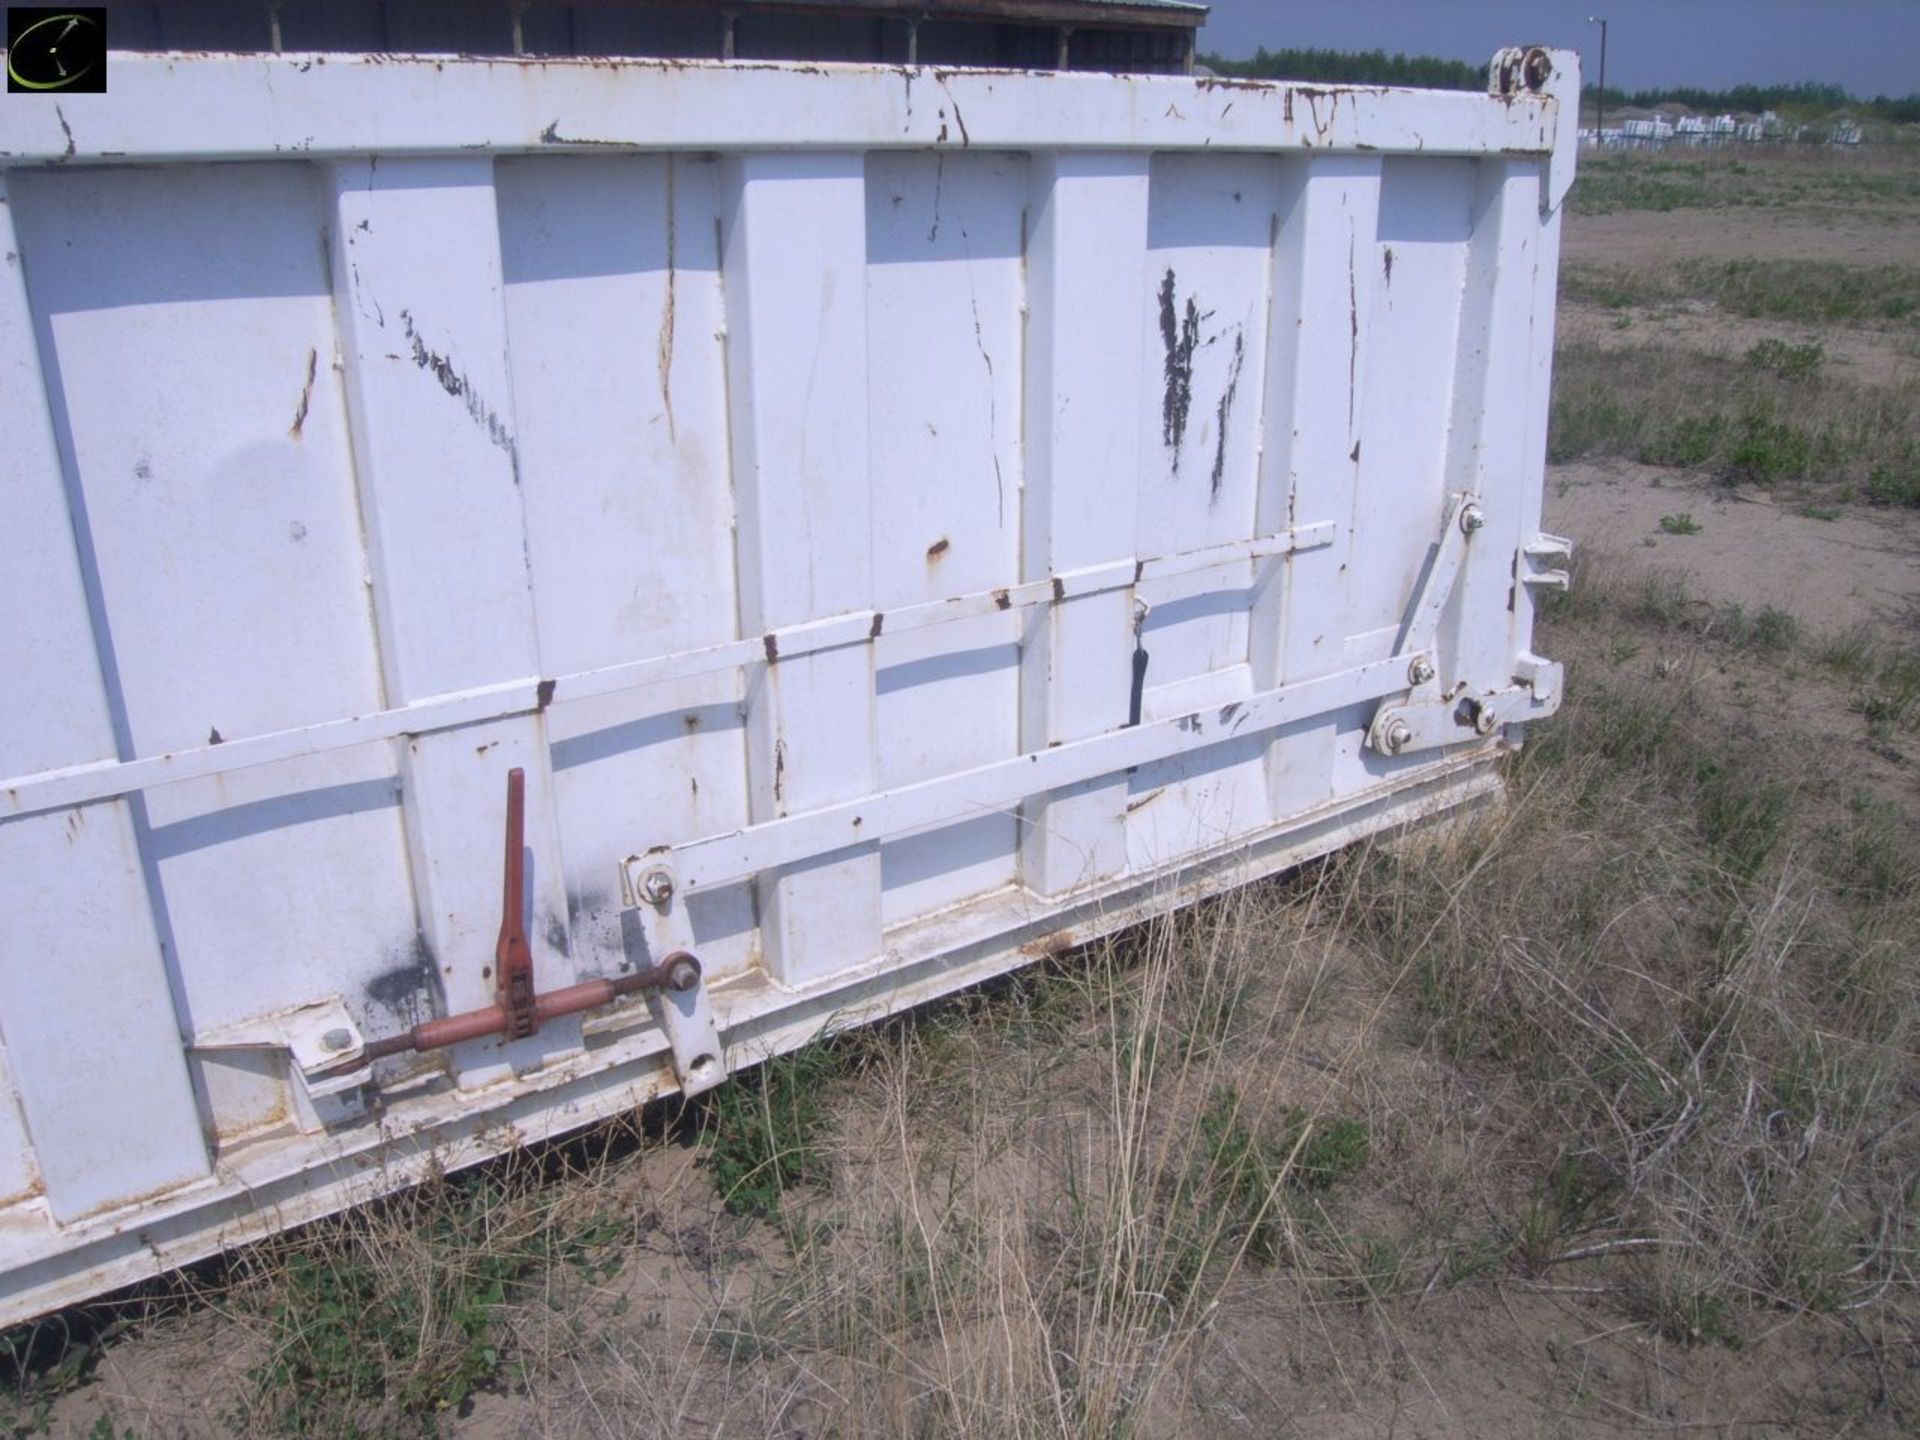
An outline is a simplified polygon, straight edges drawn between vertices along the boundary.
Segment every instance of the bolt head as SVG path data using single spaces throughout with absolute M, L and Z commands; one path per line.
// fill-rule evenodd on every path
M 668 971 L 668 988 L 677 992 L 690 991 L 699 984 L 702 972 L 698 961 L 691 956 L 683 955 L 672 961 Z
M 1485 522 L 1484 513 L 1478 505 L 1468 505 L 1461 513 L 1460 522 L 1463 532 L 1469 535 L 1474 533 L 1484 526 Z
M 648 870 L 642 877 L 640 889 L 641 897 L 646 903 L 656 906 L 663 906 L 672 899 L 675 889 L 672 875 L 662 867 Z
M 1388 754 L 1396 754 L 1403 750 L 1412 740 L 1413 734 L 1411 727 L 1404 719 L 1394 719 L 1386 728 L 1382 737 L 1384 748 Z
M 337 1027 L 325 1032 L 320 1038 L 321 1049 L 333 1053 L 343 1052 L 353 1045 L 353 1037 L 349 1029 Z
M 1482 706 L 1475 719 L 1475 731 L 1482 736 L 1490 736 L 1498 727 L 1498 718 L 1491 708 Z
M 1423 656 L 1415 659 L 1409 667 L 1408 678 L 1411 685 L 1418 686 L 1426 684 L 1434 679 L 1436 672 L 1433 663 Z

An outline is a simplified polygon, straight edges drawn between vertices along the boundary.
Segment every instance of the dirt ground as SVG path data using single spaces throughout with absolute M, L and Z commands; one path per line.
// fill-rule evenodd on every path
M 1287 1093 L 1369 1117 L 1378 1186 L 1343 1198 L 1350 1212 L 1307 1227 L 1317 1254 L 1367 1249 L 1376 1234 L 1429 1237 L 1442 1222 L 1464 1228 L 1355 1266 L 1353 1279 L 1328 1287 L 1283 1267 L 1238 1274 L 1191 1324 L 1179 1386 L 1152 1394 L 1124 1434 L 1270 1437 L 1563 1437 L 1684 1433 L 1727 1437 L 1897 1434 L 1920 1408 L 1920 1323 L 1911 1304 L 1844 1304 L 1819 1317 L 1763 1309 L 1722 1343 L 1627 1316 L 1578 1246 L 1530 1269 L 1491 1259 L 1495 1283 L 1454 1283 L 1474 1225 L 1522 1205 L 1498 1174 L 1517 1138 L 1511 1074 L 1404 1040 L 1385 997 L 1316 978 L 1276 1066 Z M 873 1400 L 831 1346 L 782 1348 L 765 1361 L 731 1367 L 714 1360 L 713 1321 L 761 1304 L 802 1266 L 771 1229 L 723 1214 L 689 1146 L 664 1142 L 602 1179 L 593 1203 L 618 1219 L 626 1256 L 616 1273 L 586 1276 L 563 1315 L 524 1304 L 509 1325 L 518 1371 L 480 1387 L 414 1432 L 485 1439 L 648 1434 L 818 1437 L 875 1433 L 873 1414 L 915 1415 L 924 1433 L 1082 1434 L 1093 1422 L 1064 1412 L 1039 1429 L 1004 1396 L 949 1413 L 923 1407 L 924 1394 L 971 1372 L 953 1357 L 1003 1336 L 972 1333 L 980 1315 L 932 1306 L 940 1325 L 894 1357 L 902 1389 L 896 1412 Z M 1802 503 L 1795 495 L 1621 458 L 1588 458 L 1550 468 L 1546 524 L 1609 564 L 1682 573 L 1695 616 L 1785 614 L 1810 646 L 1819 637 L 1866 630 L 1894 645 L 1920 644 L 1920 509 Z M 1583 631 L 1581 664 L 1676 677 L 1731 736 L 1789 732 L 1805 764 L 1796 782 L 1835 794 L 1862 784 L 1911 824 L 1920 811 L 1920 751 L 1905 730 L 1869 735 L 1845 685 L 1804 659 L 1745 660 L 1740 649 L 1715 649 L 1711 617 L 1674 629 L 1627 619 Z M 201 1437 L 247 1433 L 263 1420 L 239 1400 L 270 1346 L 259 1310 L 219 1299 L 179 1309 L 104 1350 L 89 1382 L 58 1397 L 43 1418 L 53 1435 Z M 1682 258 L 1732 256 L 1920 267 L 1920 205 L 1895 198 L 1847 212 L 1818 204 L 1573 214 L 1564 236 L 1567 264 L 1659 268 Z M 1703 304 L 1634 311 L 1564 305 L 1562 337 L 1634 350 L 1738 356 L 1765 339 L 1823 346 L 1831 364 L 1855 382 L 1887 388 L 1920 383 L 1920 351 L 1910 327 L 1826 326 L 1725 315 Z M 840 1133 L 880 1137 L 838 1154 L 835 1200 L 871 1186 L 923 1226 L 928 1212 L 899 1159 L 912 1095 L 866 1081 Z M 987 1052 L 993 1083 L 1037 1134 L 1106 1082 L 1097 1063 L 1067 1058 L 1058 1070 L 1007 1074 L 1032 1052 Z M 1318 930 L 1287 915 L 1263 922 L 1290 955 L 1306 955 Z M 1006 1146 L 958 1151 L 951 1165 L 1025 1152 Z M 1359 966 L 1358 952 L 1326 954 L 1322 967 Z M 1004 1426 L 976 1428 L 995 1403 L 1007 1406 Z M 879 1303 L 856 1289 L 844 1310 Z M 1920 1107 L 1910 1070 L 1904 1106 Z M 1685 514 L 1692 534 L 1660 523 Z

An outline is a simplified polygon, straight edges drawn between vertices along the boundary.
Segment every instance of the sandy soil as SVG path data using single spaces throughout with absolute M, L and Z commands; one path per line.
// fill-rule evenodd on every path
M 1698 476 L 1623 462 L 1560 465 L 1549 471 L 1546 513 L 1549 528 L 1574 540 L 1576 547 L 1618 554 L 1655 566 L 1682 569 L 1703 599 L 1757 610 L 1769 605 L 1789 613 L 1814 634 L 1840 632 L 1864 623 L 1899 628 L 1913 625 L 1920 612 L 1920 516 L 1855 507 L 1824 521 L 1752 490 L 1732 490 Z M 1701 530 L 1687 536 L 1662 532 L 1660 518 L 1689 513 Z

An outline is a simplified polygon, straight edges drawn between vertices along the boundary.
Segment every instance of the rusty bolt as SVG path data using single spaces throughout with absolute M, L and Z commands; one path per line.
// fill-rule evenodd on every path
M 663 868 L 649 869 L 643 876 L 640 885 L 641 898 L 647 903 L 656 907 L 663 907 L 672 899 L 675 889 L 673 877 L 669 871 Z
M 1468 505 L 1463 509 L 1460 519 L 1461 528 L 1465 534 L 1471 535 L 1484 526 L 1485 522 L 1484 513 L 1478 505 Z
M 1408 676 L 1409 684 L 1413 686 L 1425 685 L 1435 678 L 1436 672 L 1432 663 L 1425 655 L 1414 658 L 1409 668 Z
M 1527 52 L 1522 66 L 1524 83 L 1529 90 L 1537 92 L 1543 89 L 1552 77 L 1553 69 L 1551 58 L 1544 49 L 1534 47 Z
M 1396 718 L 1389 723 L 1382 734 L 1382 743 L 1384 751 L 1390 755 L 1400 753 L 1413 739 L 1412 727 L 1403 719 Z
M 321 1048 L 328 1052 L 337 1053 L 349 1049 L 353 1042 L 353 1035 L 347 1028 L 337 1027 L 324 1032 L 320 1039 Z
M 669 958 L 666 968 L 666 989 L 678 992 L 690 991 L 699 984 L 702 974 L 701 966 L 693 956 L 683 953 Z

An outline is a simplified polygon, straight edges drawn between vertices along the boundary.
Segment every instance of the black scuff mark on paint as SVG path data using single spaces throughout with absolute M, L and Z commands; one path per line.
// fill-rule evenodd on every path
M 1394 262 L 1394 254 L 1392 247 L 1384 247 L 1383 261 L 1385 282 L 1390 288 Z
M 1350 225 L 1349 268 L 1350 340 L 1349 363 L 1349 433 L 1352 433 L 1356 407 L 1358 338 L 1359 333 L 1357 302 L 1356 255 L 1357 239 Z
M 675 162 L 670 154 L 666 159 L 665 212 L 666 247 L 666 286 L 658 338 L 658 370 L 660 390 L 671 443 L 677 444 L 671 385 L 671 375 L 675 336 L 677 295 Z
M 1357 438 L 1350 452 L 1350 461 L 1356 464 L 1360 461 L 1361 454 L 1362 442 Z
M 224 743 L 224 738 L 216 727 L 210 727 L 209 735 L 206 743 L 210 747 L 220 745 Z
M 1178 476 L 1179 454 L 1190 414 L 1194 354 L 1201 347 L 1200 325 L 1212 312 L 1201 313 L 1193 296 L 1189 295 L 1183 308 L 1178 305 L 1176 275 L 1170 266 L 1166 271 L 1159 292 L 1160 328 L 1165 350 L 1163 408 L 1163 442 L 1172 453 L 1173 473 Z
M 543 711 L 548 708 L 552 701 L 557 687 L 557 680 L 550 678 L 540 680 L 536 687 L 536 709 Z
M 1218 501 L 1223 485 L 1229 422 L 1245 355 L 1245 340 L 1244 329 L 1236 328 L 1233 353 L 1226 384 L 1217 407 L 1217 426 L 1216 451 L 1211 471 L 1210 488 L 1210 503 Z
M 952 107 L 954 120 L 959 129 L 962 147 L 970 147 L 970 136 L 961 110 L 948 85 L 946 75 L 936 74 L 936 78 Z
M 558 119 L 556 118 L 539 133 L 540 143 L 550 145 L 622 147 L 624 142 L 616 140 L 590 139 L 566 136 L 558 132 Z
M 763 638 L 763 646 L 766 662 L 771 665 L 778 662 L 779 656 L 777 637 L 773 632 L 767 632 Z
M 1062 577 L 1056 575 L 1051 578 L 1052 595 L 1055 602 L 1062 602 L 1066 597 L 1065 583 Z
M 370 978 L 363 986 L 363 994 L 372 1004 L 393 1015 L 407 1025 L 414 1024 L 426 1008 L 423 1002 L 431 992 L 436 961 L 424 937 L 416 934 L 408 947 L 408 959 Z
M 880 637 L 883 629 L 885 618 L 884 612 L 875 611 L 870 626 L 869 639 L 876 639 Z
M 944 152 L 936 152 L 936 171 L 932 210 L 932 218 L 927 238 L 929 245 L 937 242 L 941 217 L 944 183 Z
M 56 104 L 55 109 L 56 117 L 64 133 L 66 142 L 65 146 L 64 157 L 71 159 L 76 153 L 76 142 L 70 126 L 60 107 Z
M 350 270 L 356 302 L 363 318 L 372 318 L 379 328 L 385 328 L 384 311 L 377 299 L 368 292 L 362 283 L 356 262 L 350 262 Z M 373 307 L 373 315 L 368 317 L 365 306 L 369 302 Z
M 1001 611 L 1006 611 L 1010 609 L 1012 604 L 1010 593 L 1005 589 L 998 589 L 993 592 L 993 597 L 997 608 Z
M 293 420 L 288 432 L 290 438 L 300 439 L 305 421 L 309 413 L 317 371 L 317 347 L 309 347 L 306 363 L 304 383 L 298 399 Z
M 559 916 L 549 913 L 546 917 L 542 932 L 548 946 L 553 950 L 564 956 L 571 956 L 571 943 L 568 928 Z
M 411 346 L 411 358 L 416 365 L 431 374 L 450 397 L 460 401 L 471 418 L 510 459 L 515 485 L 519 483 L 519 466 L 516 441 L 497 414 L 474 389 L 467 377 L 455 367 L 449 358 L 432 350 L 415 328 L 410 312 L 403 309 L 400 313 L 404 332 Z
M 783 805 L 784 789 L 784 778 L 786 766 L 786 744 L 784 740 L 777 740 L 774 749 L 773 797 L 777 808 Z
M 926 555 L 929 560 L 936 560 L 945 554 L 952 547 L 949 538 L 942 537 L 927 548 Z

